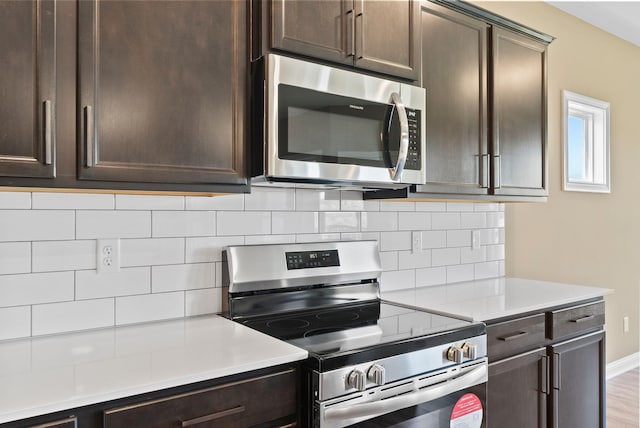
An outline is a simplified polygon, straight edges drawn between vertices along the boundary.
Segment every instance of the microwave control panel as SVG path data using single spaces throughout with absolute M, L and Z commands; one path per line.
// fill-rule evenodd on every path
M 406 108 L 409 130 L 409 143 L 407 159 L 405 165 L 405 169 L 412 170 L 421 170 L 421 164 L 421 111 L 409 108 Z

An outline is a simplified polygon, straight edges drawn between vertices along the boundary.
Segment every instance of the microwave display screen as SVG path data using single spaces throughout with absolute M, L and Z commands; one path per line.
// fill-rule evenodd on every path
M 397 159 L 399 146 L 399 122 L 396 109 L 390 104 L 372 102 L 288 85 L 280 84 L 278 90 L 278 150 L 280 158 L 301 161 L 360 165 L 393 168 L 392 159 Z M 407 169 L 413 169 L 411 165 L 407 165 Z

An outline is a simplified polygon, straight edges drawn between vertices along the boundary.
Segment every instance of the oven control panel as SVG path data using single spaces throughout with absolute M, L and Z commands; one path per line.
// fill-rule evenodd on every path
M 285 252 L 287 267 L 288 270 L 313 268 L 337 266 L 340 266 L 338 250 L 332 250 L 309 251 L 293 252 Z

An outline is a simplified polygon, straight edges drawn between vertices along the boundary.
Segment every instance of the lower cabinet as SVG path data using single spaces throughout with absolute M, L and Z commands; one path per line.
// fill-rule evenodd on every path
M 605 361 L 604 302 L 597 301 L 573 305 L 569 307 L 551 308 L 496 322 L 487 322 L 489 369 L 487 406 L 489 428 L 517 427 L 522 428 L 605 428 Z
M 78 428 L 77 419 L 76 417 L 69 417 L 63 419 L 50 422 L 41 424 L 35 425 L 30 426 L 30 428 Z

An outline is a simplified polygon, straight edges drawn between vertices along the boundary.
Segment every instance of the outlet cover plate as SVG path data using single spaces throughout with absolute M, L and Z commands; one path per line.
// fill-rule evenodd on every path
M 98 239 L 96 247 L 96 268 L 98 274 L 114 272 L 120 272 L 120 239 L 116 238 L 114 239 Z

